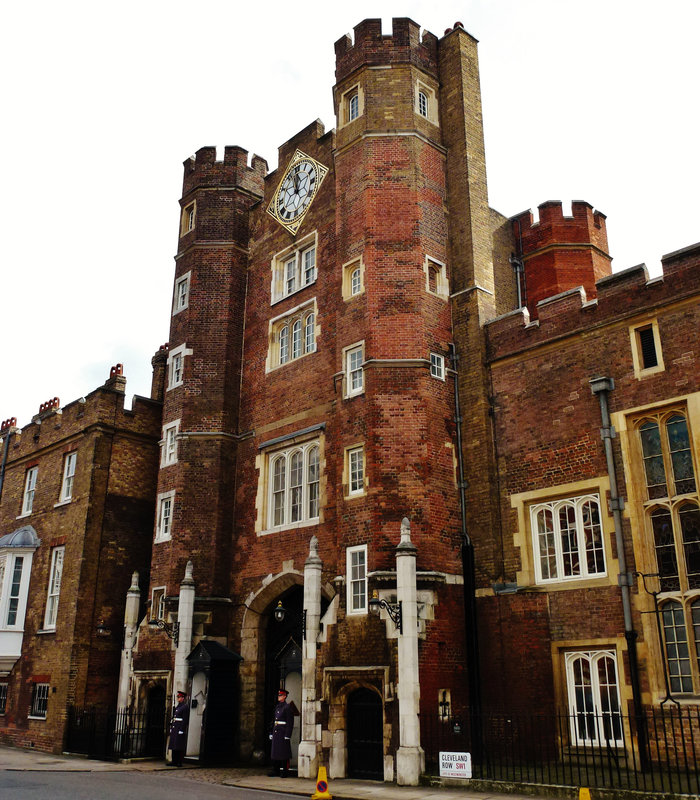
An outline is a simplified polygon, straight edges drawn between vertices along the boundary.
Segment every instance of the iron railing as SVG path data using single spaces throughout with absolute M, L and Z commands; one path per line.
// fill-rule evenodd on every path
M 661 793 L 700 794 L 700 708 L 696 707 L 645 708 L 642 719 L 617 713 L 541 714 L 513 714 L 485 712 L 475 717 L 463 716 L 421 717 L 421 736 L 428 774 L 439 774 L 439 752 L 467 752 L 472 754 L 472 777 L 476 779 L 580 787 L 621 788 Z M 645 752 L 639 753 L 640 743 L 645 743 Z
M 164 756 L 165 730 L 164 712 L 160 714 L 137 713 L 127 709 L 110 710 L 91 707 L 81 708 L 69 705 L 67 716 L 66 739 L 66 748 L 68 752 L 84 754 L 96 759 L 115 760 L 122 758 L 147 757 L 160 757 Z

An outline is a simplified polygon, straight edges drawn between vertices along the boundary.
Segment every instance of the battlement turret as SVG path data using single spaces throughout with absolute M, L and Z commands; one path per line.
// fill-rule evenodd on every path
M 437 36 L 426 31 L 421 40 L 420 33 L 420 26 L 408 18 L 393 18 L 392 23 L 392 35 L 382 36 L 381 19 L 367 19 L 354 27 L 354 43 L 347 34 L 335 43 L 336 63 L 336 81 L 341 81 L 359 67 L 365 65 L 375 66 L 402 63 L 410 63 L 430 73 L 437 74 Z
M 513 231 L 518 248 L 516 257 L 524 266 L 523 298 L 531 315 L 537 317 L 537 305 L 539 301 L 579 286 L 583 286 L 589 298 L 596 297 L 595 282 L 611 273 L 611 258 L 608 252 L 608 246 L 605 216 L 586 202 L 572 201 L 572 216 L 564 216 L 561 201 L 548 201 L 538 206 L 539 221 L 534 223 L 532 212 L 528 210 L 512 218 Z
M 216 147 L 204 147 L 199 149 L 196 154 L 184 161 L 183 197 L 197 187 L 226 186 L 239 186 L 262 196 L 263 180 L 268 170 L 267 160 L 259 156 L 253 154 L 251 166 L 248 166 L 248 151 L 238 146 L 225 146 L 223 161 L 216 161 Z

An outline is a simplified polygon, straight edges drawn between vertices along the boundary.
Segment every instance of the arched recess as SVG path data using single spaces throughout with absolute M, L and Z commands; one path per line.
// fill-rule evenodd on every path
M 357 692 L 370 693 L 374 695 L 381 710 L 380 754 L 382 759 L 382 772 L 385 768 L 384 762 L 391 736 L 391 726 L 388 722 L 386 702 L 394 700 L 388 680 L 388 667 L 337 667 L 325 669 L 323 696 L 327 699 L 329 712 L 328 729 L 331 740 L 331 745 L 329 765 L 331 778 L 344 778 L 348 776 L 348 698 Z M 386 775 L 381 776 L 386 779 Z
M 269 619 L 279 599 L 295 587 L 303 587 L 303 573 L 295 571 L 286 571 L 266 580 L 263 586 L 248 598 L 242 624 L 240 653 L 243 659 L 240 666 L 241 694 L 240 733 L 240 757 L 245 760 L 249 759 L 255 750 L 263 750 L 266 744 L 267 726 L 264 711 L 266 707 L 265 696 L 265 656 L 267 645 L 267 627 Z

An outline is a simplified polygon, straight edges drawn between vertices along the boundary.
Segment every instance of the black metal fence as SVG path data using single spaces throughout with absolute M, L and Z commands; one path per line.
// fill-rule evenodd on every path
M 127 709 L 111 710 L 68 706 L 65 749 L 69 752 L 84 754 L 93 758 L 107 760 L 117 760 L 121 758 L 148 757 L 160 757 L 164 756 L 165 732 L 165 724 L 164 713 L 136 713 Z
M 477 716 L 421 718 L 421 738 L 426 758 L 426 772 L 439 775 L 439 752 L 467 752 L 472 754 L 472 777 L 478 779 L 578 787 L 623 788 L 650 792 L 692 794 L 700 794 L 700 707 L 670 707 L 666 708 L 646 708 L 641 719 L 620 714 L 560 714 L 552 715 L 485 713 Z

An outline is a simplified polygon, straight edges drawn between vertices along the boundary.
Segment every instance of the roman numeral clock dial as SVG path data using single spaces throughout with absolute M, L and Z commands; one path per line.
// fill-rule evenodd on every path
M 277 221 L 295 235 L 304 216 L 315 196 L 328 171 L 326 167 L 298 149 L 289 163 L 270 203 L 267 210 Z

